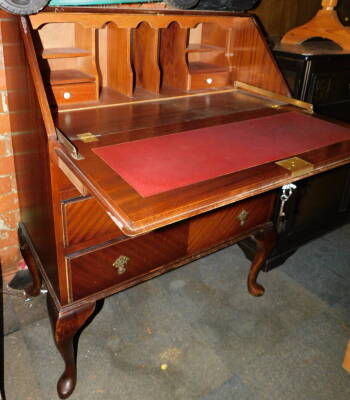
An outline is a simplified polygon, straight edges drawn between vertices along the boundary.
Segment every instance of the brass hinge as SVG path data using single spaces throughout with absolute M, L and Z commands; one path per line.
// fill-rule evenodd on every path
M 78 139 L 85 143 L 94 142 L 99 140 L 97 136 L 89 132 L 85 133 L 79 134 L 77 134 Z
M 276 162 L 276 164 L 290 171 L 292 177 L 297 177 L 313 171 L 314 167 L 315 166 L 311 163 L 306 161 L 298 157 L 294 157 Z
M 67 149 L 69 153 L 72 157 L 73 158 L 77 160 L 81 160 L 85 158 L 78 152 L 78 150 L 74 144 L 57 128 L 56 129 L 56 133 L 58 141 Z

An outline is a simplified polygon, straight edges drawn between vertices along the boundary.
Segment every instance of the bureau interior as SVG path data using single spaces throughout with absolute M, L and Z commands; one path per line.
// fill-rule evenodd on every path
M 105 105 L 117 104 L 154 99 L 233 90 L 236 80 L 252 84 L 259 82 L 268 90 L 287 95 L 284 81 L 253 17 L 247 15 L 217 14 L 166 13 L 156 16 L 141 12 L 133 14 L 99 13 L 63 13 L 45 12 L 30 16 L 34 45 L 51 106 L 64 110 Z M 277 74 L 278 79 L 273 80 L 269 78 L 272 72 Z
M 37 51 L 47 90 L 52 104 L 63 105 L 98 100 L 107 96 L 110 102 L 128 101 L 124 97 L 130 98 L 155 97 L 162 94 L 176 95 L 176 91 L 184 92 L 232 87 L 232 57 L 230 49 L 230 40 L 231 30 L 222 28 L 216 23 L 199 23 L 193 28 L 183 28 L 175 21 L 165 28 L 153 28 L 146 22 L 140 22 L 136 28 L 120 28 L 114 22 L 109 22 L 99 29 L 85 27 L 78 23 L 46 23 L 38 29 Z

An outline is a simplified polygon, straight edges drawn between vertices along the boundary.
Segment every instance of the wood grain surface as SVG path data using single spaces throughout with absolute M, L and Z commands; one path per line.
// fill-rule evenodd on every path
M 62 213 L 64 229 L 65 246 L 68 247 L 67 252 L 73 252 L 77 251 L 76 246 L 72 249 L 72 245 L 76 245 L 80 244 L 80 248 L 85 248 L 97 243 L 102 243 L 113 238 L 118 238 L 124 235 L 121 232 L 99 203 L 92 197 L 78 197 L 73 199 L 63 202 L 62 207 Z
M 124 181 L 115 174 L 107 165 L 90 151 L 97 143 L 84 144 L 75 141 L 81 153 L 86 159 L 76 162 L 68 159 L 66 155 L 58 149 L 59 157 L 67 158 L 66 162 L 104 206 L 117 220 L 123 232 L 130 235 L 140 234 L 165 225 L 242 199 L 257 194 L 273 189 L 291 180 L 289 172 L 273 163 L 267 164 L 218 178 L 147 198 L 142 198 Z M 182 122 L 174 125 L 168 125 L 171 120 L 171 113 L 167 112 L 174 104 L 159 104 L 157 110 L 159 116 L 164 119 L 163 125 L 153 114 L 151 127 L 144 129 L 129 128 L 133 120 L 137 125 L 141 114 L 136 114 L 134 119 L 128 119 L 128 128 L 116 134 L 106 134 L 101 136 L 97 146 L 102 146 L 187 130 L 211 125 L 284 112 L 284 109 L 266 108 L 254 110 L 244 113 L 217 115 L 211 118 L 195 120 L 194 106 L 197 101 L 192 99 L 182 104 L 188 111 L 182 110 Z M 315 169 L 311 175 L 322 171 L 348 162 L 350 143 L 344 142 L 301 155 L 301 157 L 315 165 Z M 227 103 L 228 99 L 225 95 L 222 99 L 221 113 L 227 105 L 232 111 L 231 106 Z M 109 111 L 112 118 L 117 118 L 117 113 L 122 110 Z M 103 110 L 105 124 L 109 125 L 106 110 Z M 187 112 L 191 115 L 192 119 L 188 121 L 184 118 Z M 148 106 L 144 105 L 146 119 L 150 114 L 146 111 Z M 207 113 L 208 109 L 197 111 Z M 309 176 L 309 173 L 297 179 Z M 68 132 L 62 126 L 64 132 Z M 180 113 L 179 109 L 175 110 Z

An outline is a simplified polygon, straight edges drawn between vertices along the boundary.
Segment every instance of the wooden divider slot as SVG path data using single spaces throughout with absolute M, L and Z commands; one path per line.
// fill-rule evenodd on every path
M 189 88 L 189 84 L 188 67 L 185 56 L 187 47 L 189 31 L 188 29 L 181 28 L 177 22 L 172 22 L 167 29 L 161 29 L 160 54 L 160 61 L 163 74 L 162 86 L 168 86 L 187 91 Z
M 131 28 L 120 28 L 111 22 L 108 26 L 107 45 L 107 86 L 129 97 L 133 97 L 134 79 L 134 74 L 131 59 Z
M 161 77 L 159 65 L 159 29 L 151 28 L 147 22 L 143 22 L 132 32 L 134 33 L 133 40 L 134 45 L 133 48 L 133 61 L 136 78 L 136 86 L 158 94 L 160 89 L 160 81 Z

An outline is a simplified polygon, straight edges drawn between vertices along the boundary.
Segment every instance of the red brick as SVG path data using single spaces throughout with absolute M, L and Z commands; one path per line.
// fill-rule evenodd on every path
M 3 157 L 5 157 L 12 156 L 13 152 L 12 147 L 11 135 L 9 134 L 1 134 L 0 137 L 0 158 Z
M 0 46 L 0 51 L 1 53 L 1 49 L 3 53 L 3 68 L 6 68 L 18 66 L 23 66 L 25 61 L 24 56 L 23 48 L 21 44 L 19 43 L 17 44 L 7 44 L 3 45 L 2 49 Z
M 5 155 L 12 156 L 13 156 L 13 152 L 12 145 L 11 135 L 8 135 L 8 137 L 6 137 L 4 141 L 5 143 Z
M 4 157 L 4 156 L 8 155 L 7 152 L 7 144 L 5 140 L 1 140 L 1 136 L 0 138 L 0 157 Z
M 17 229 L 17 225 L 19 221 L 19 209 L 12 211 L 6 213 L 0 214 L 0 221 L 2 225 L 0 226 L 5 226 L 9 229 L 11 230 L 15 230 Z
M 11 184 L 12 192 L 17 194 L 17 184 L 15 175 L 14 175 L 12 176 L 11 177 Z
M 0 213 L 2 213 L 18 209 L 18 200 L 17 193 L 7 193 L 9 194 L 0 195 Z
M 0 157 L 0 175 L 6 175 L 13 174 L 15 171 L 14 161 L 12 156 L 8 156 L 10 157 Z
M 7 94 L 5 91 L 1 91 L 0 94 L 0 113 L 7 112 Z M 5 108 L 4 110 L 4 106 L 5 104 Z
M 0 178 L 0 194 L 4 194 L 10 192 L 12 189 L 12 177 L 8 176 L 6 176 Z
M 18 244 L 17 230 L 0 230 L 0 250 L 2 247 L 2 249 L 10 246 L 14 246 Z M 0 218 L 0 227 L 1 225 L 1 216 Z
M 5 69 L 0 69 L 0 90 L 19 90 L 26 86 L 27 84 L 26 80 L 27 78 L 26 72 L 26 68 L 22 66 L 18 66 L 20 67 L 16 67 Z
M 0 90 L 6 90 L 6 74 L 4 69 L 0 69 Z
M 10 91 L 11 92 L 4 91 L 0 91 L 0 113 L 5 113 L 10 112 L 12 113 L 18 111 L 23 111 L 28 110 L 33 107 L 32 104 L 32 100 L 30 96 L 26 87 L 22 90 Z
M 12 43 L 19 42 L 20 40 L 20 36 L 18 24 L 14 21 L 0 21 L 0 40 L 4 43 Z
M 5 249 L 1 249 L 0 252 L 1 264 L 2 272 L 4 275 L 4 272 L 14 266 L 15 263 L 16 265 L 21 258 L 20 252 L 18 247 L 17 245 L 15 246 L 9 247 Z
M 0 134 L 4 133 L 8 133 L 11 131 L 10 128 L 10 119 L 8 114 L 4 113 L 0 114 Z

